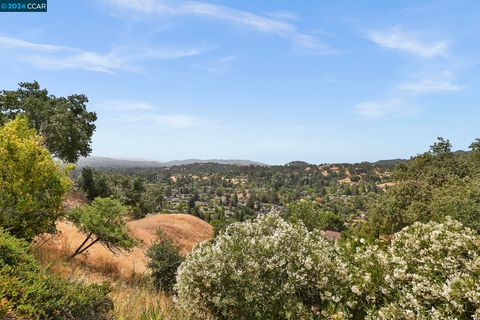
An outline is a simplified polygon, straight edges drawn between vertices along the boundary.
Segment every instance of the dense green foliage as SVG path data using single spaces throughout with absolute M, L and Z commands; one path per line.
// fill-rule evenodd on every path
M 116 175 L 99 172 L 87 167 L 82 169 L 78 182 L 78 186 L 86 193 L 88 199 L 92 200 L 97 197 L 112 197 L 121 202 L 129 208 L 129 212 L 132 217 L 137 219 L 145 217 L 146 214 L 159 212 L 162 208 L 164 200 L 162 185 L 153 183 L 146 184 L 144 180 L 138 177 L 133 176 Z
M 97 169 L 83 168 L 81 172 L 77 171 L 77 185 L 91 198 L 97 196 L 111 196 L 129 206 L 131 214 L 135 217 L 142 217 L 146 214 L 155 212 L 190 213 L 212 224 L 217 234 L 234 222 L 248 220 L 272 211 L 286 214 L 290 203 L 303 199 L 315 202 L 318 213 L 322 211 L 323 228 L 342 229 L 344 222 L 366 213 L 365 204 L 370 196 L 382 190 L 376 185 L 389 181 L 389 166 L 366 163 L 327 165 L 312 165 L 301 163 L 289 166 L 245 166 L 204 163 L 165 168 L 153 168 Z
M 0 318 L 3 318 L 8 310 L 23 319 L 76 319 L 80 320 L 101 319 L 111 319 L 112 302 L 108 296 L 109 288 L 105 285 L 84 285 L 78 282 L 68 281 L 49 274 L 39 265 L 28 251 L 28 245 L 25 241 L 17 239 L 4 231 L 0 230 Z
M 381 234 L 392 234 L 417 221 L 426 222 L 433 220 L 442 221 L 449 216 L 480 232 L 480 202 L 478 196 L 480 194 L 479 183 L 480 172 L 479 151 L 475 149 L 475 144 L 471 144 L 473 151 L 469 153 L 452 153 L 449 141 L 439 138 L 438 142 L 432 145 L 430 151 L 412 158 L 408 162 L 398 165 L 395 170 L 393 176 L 397 184 L 388 189 L 386 193 L 379 195 L 368 204 L 368 223 L 361 228 L 361 232 L 365 233 L 373 237 L 377 237 Z
M 0 125 L 14 118 L 18 115 L 24 115 L 29 119 L 29 123 L 32 128 L 36 129 L 38 133 L 44 137 L 47 148 L 55 156 L 67 162 L 75 163 L 80 156 L 86 156 L 90 154 L 91 150 L 91 139 L 96 126 L 93 124 L 97 118 L 95 113 L 87 111 L 86 106 L 88 99 L 85 95 L 77 94 L 71 95 L 67 97 L 57 97 L 49 94 L 46 89 L 41 89 L 37 82 L 30 83 L 26 82 L 19 84 L 19 89 L 12 91 L 3 90 L 0 94 Z
M 35 134 L 35 130 L 28 127 L 28 122 L 25 118 L 17 117 L 16 119 L 8 122 L 0 128 L 0 227 L 8 230 L 12 234 L 21 238 L 30 239 L 39 234 L 55 230 L 55 221 L 63 215 L 62 202 L 63 197 L 70 187 L 70 181 L 66 173 L 66 169 L 62 169 L 52 158 L 49 152 L 43 145 L 43 140 Z
M 325 211 L 321 210 L 315 201 L 302 200 L 292 203 L 288 207 L 288 218 L 291 222 L 296 223 L 300 222 L 310 231 L 315 229 L 324 230 L 331 230 L 340 231 L 344 229 L 344 221 L 342 216 L 329 211 Z
M 156 289 L 171 293 L 176 280 L 177 270 L 184 259 L 180 252 L 180 249 L 160 228 L 157 232 L 157 239 L 148 249 L 146 253 L 149 260 L 147 265 L 151 272 L 153 283 Z
M 89 200 L 93 200 L 95 198 L 100 196 L 100 191 L 99 193 L 100 185 L 100 180 L 96 183 L 93 176 L 93 170 L 87 167 L 82 169 L 82 173 L 80 182 L 80 186 Z
M 110 198 L 95 198 L 91 204 L 75 208 L 69 211 L 68 219 L 73 222 L 78 229 L 86 235 L 86 239 L 75 251 L 72 255 L 73 257 L 85 251 L 97 242 L 105 247 L 114 253 L 123 250 L 127 250 L 133 247 L 135 242 L 127 233 L 124 217 L 126 210 L 118 201 Z

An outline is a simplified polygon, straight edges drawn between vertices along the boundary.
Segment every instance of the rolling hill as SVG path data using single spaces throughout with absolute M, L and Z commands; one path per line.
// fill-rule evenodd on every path
M 135 220 L 127 222 L 127 226 L 130 236 L 136 239 L 139 243 L 130 251 L 119 255 L 115 255 L 99 244 L 93 246 L 83 254 L 74 258 L 79 261 L 86 264 L 94 269 L 100 270 L 111 269 L 115 273 L 127 277 L 134 273 L 143 273 L 147 271 L 146 267 L 147 261 L 145 254 L 146 250 L 156 238 L 156 233 L 158 229 L 163 230 L 167 236 L 180 246 L 183 254 L 190 252 L 194 245 L 200 242 L 208 240 L 213 237 L 213 229 L 211 225 L 204 221 L 198 218 L 188 214 L 155 214 L 139 220 Z M 51 236 L 47 236 L 46 243 L 43 250 L 62 252 L 67 255 L 74 251 L 77 246 L 85 239 L 85 235 L 80 232 L 74 225 L 69 222 L 57 222 L 58 234 Z

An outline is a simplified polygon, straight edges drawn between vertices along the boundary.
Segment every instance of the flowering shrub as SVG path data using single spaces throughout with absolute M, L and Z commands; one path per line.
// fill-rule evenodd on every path
M 291 225 L 275 215 L 268 215 L 252 222 L 234 224 L 212 242 L 199 245 L 180 267 L 177 279 L 178 303 L 196 318 L 205 319 L 428 319 L 480 319 L 480 237 L 472 230 L 464 227 L 457 221 L 448 220 L 443 223 L 416 223 L 395 234 L 391 243 L 383 242 L 368 244 L 361 240 L 355 239 L 338 246 L 326 242 L 314 231 L 309 233 L 303 225 Z
M 205 243 L 197 246 L 178 270 L 177 285 L 177 298 L 179 305 L 198 318 L 205 319 L 292 319 L 323 318 L 340 319 L 346 316 L 345 299 L 347 272 L 345 265 L 338 258 L 334 246 L 327 242 L 316 232 L 309 232 L 304 226 L 289 224 L 277 215 L 267 215 L 252 222 L 238 223 L 229 226 L 225 232 L 210 243 Z
M 367 306 L 363 312 L 371 319 L 480 319 L 480 237 L 473 231 L 462 226 L 459 222 L 448 220 L 444 224 L 432 222 L 425 224 L 417 223 L 404 229 L 396 234 L 391 244 L 385 249 L 375 245 L 357 249 L 350 271 L 351 287 L 353 293 L 359 297 L 356 309 Z
M 383 299 L 387 293 L 385 285 L 385 276 L 387 268 L 389 265 L 389 258 L 383 248 L 376 244 L 371 244 L 367 245 L 362 239 L 352 239 L 343 243 L 338 252 L 340 256 L 344 259 L 348 267 L 348 280 L 350 287 L 350 299 L 348 299 L 347 306 L 350 309 L 354 319 L 364 319 L 366 315 L 376 310 L 377 305 L 382 305 Z
M 480 317 L 480 238 L 471 230 L 463 227 L 459 222 L 449 220 L 442 224 L 433 222 L 426 224 L 417 223 L 396 234 L 392 243 L 388 250 L 389 260 L 388 272 L 385 278 L 387 289 L 388 303 L 378 311 L 380 318 L 392 318 L 398 317 L 422 319 L 428 318 L 441 319 L 455 318 L 460 319 L 471 319 L 474 315 Z

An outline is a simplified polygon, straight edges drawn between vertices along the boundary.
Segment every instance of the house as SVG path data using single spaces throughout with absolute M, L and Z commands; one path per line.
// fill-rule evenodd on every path
M 326 230 L 322 232 L 322 237 L 327 240 L 331 241 L 335 241 L 340 239 L 341 235 L 341 233 L 336 231 L 328 230 Z

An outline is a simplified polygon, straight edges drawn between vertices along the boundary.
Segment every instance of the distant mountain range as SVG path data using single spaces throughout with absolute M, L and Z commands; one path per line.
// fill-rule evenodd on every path
M 104 157 L 93 156 L 85 158 L 80 158 L 77 164 L 77 168 L 89 167 L 96 168 L 135 168 L 158 167 L 169 167 L 202 163 L 210 163 L 245 166 L 251 165 L 258 166 L 270 166 L 267 164 L 250 160 L 230 159 L 195 159 L 177 160 L 164 162 L 144 160 L 125 159 Z M 392 166 L 405 162 L 408 159 L 387 159 L 368 163 L 375 165 Z M 303 161 L 292 161 L 284 165 L 287 166 L 306 166 L 313 165 Z M 456 154 L 465 154 L 470 151 L 459 150 L 454 152 Z
M 168 167 L 193 164 L 196 163 L 207 163 L 228 164 L 244 166 L 252 165 L 261 166 L 267 166 L 266 164 L 248 160 L 240 160 L 234 159 L 230 160 L 216 159 L 209 159 L 205 160 L 199 159 L 195 159 L 177 160 L 165 162 L 141 160 L 132 160 L 113 158 L 92 156 L 85 158 L 80 158 L 77 164 L 77 168 L 87 167 L 96 168 L 130 168 L 153 167 Z

